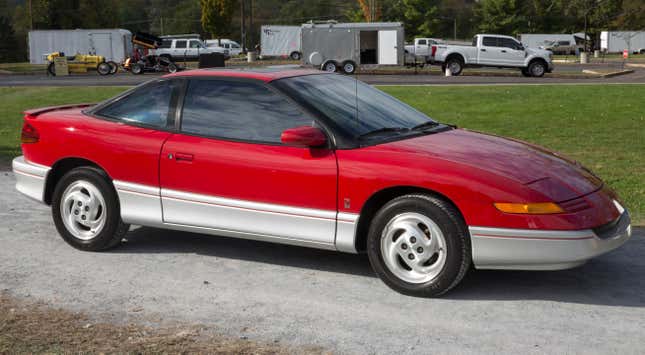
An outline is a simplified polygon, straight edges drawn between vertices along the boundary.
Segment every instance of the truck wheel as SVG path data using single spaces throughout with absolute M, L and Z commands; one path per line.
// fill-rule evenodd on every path
M 371 222 L 368 234 L 367 251 L 370 262 L 374 270 L 384 283 L 394 290 L 407 295 L 426 297 L 439 296 L 457 285 L 469 269 L 471 262 L 471 248 L 467 229 L 457 210 L 449 203 L 441 199 L 426 194 L 410 194 L 393 199 L 380 209 Z
M 333 61 L 326 61 L 321 67 L 322 70 L 328 72 L 336 72 L 338 68 L 337 69 L 337 64 Z
M 56 76 L 55 70 L 55 66 L 54 62 L 51 62 L 47 67 L 47 73 L 52 76 Z
M 293 60 L 300 60 L 302 56 L 300 52 L 295 51 L 290 54 L 290 58 Z
M 107 177 L 101 170 L 90 167 L 81 167 L 73 170 L 64 175 L 55 187 L 52 203 L 52 212 L 55 225 L 59 233 L 66 242 L 75 248 L 87 251 L 99 251 L 111 248 L 119 244 L 129 229 L 129 225 L 125 224 L 121 219 L 119 201 L 115 190 Z
M 173 63 L 172 62 L 167 65 L 167 69 L 169 73 L 173 73 L 177 72 L 177 66 Z
M 108 65 L 110 65 L 110 73 L 108 73 L 112 75 L 116 73 L 117 73 L 118 69 L 118 65 L 113 61 L 107 61 Z
M 135 63 L 131 65 L 131 73 L 135 75 L 138 75 L 143 73 L 143 67 L 142 65 L 138 63 Z
M 111 68 L 109 64 L 105 62 L 102 62 L 97 65 L 97 71 L 100 75 L 104 76 L 110 74 L 111 70 Z
M 450 70 L 452 76 L 456 76 L 460 75 L 463 69 L 464 64 L 461 59 L 452 57 L 446 63 L 446 69 Z
M 522 67 L 521 72 L 524 77 L 531 77 L 531 75 L 529 71 L 528 72 L 528 68 L 523 68 Z
M 532 77 L 541 77 L 545 74 L 546 70 L 546 66 L 545 63 L 539 60 L 537 60 L 530 63 L 528 69 L 528 71 Z
M 350 75 L 355 73 L 356 69 L 356 65 L 353 61 L 349 60 L 344 62 L 343 61 L 342 68 L 343 73 Z

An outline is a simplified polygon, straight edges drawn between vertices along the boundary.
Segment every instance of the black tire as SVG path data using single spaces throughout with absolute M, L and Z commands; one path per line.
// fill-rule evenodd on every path
M 169 73 L 173 73 L 177 72 L 178 68 L 177 67 L 174 63 L 168 63 L 167 68 L 167 69 Z
M 300 52 L 296 51 L 295 51 L 290 54 L 290 58 L 293 60 L 300 60 L 302 56 Z
M 131 64 L 131 73 L 135 75 L 139 75 L 143 73 L 144 69 L 142 65 L 138 63 L 133 63 L 135 64 Z
M 374 217 L 369 228 L 367 244 L 367 251 L 370 262 L 374 270 L 384 283 L 394 290 L 403 294 L 422 297 L 431 297 L 440 296 L 454 287 L 463 279 L 471 264 L 471 246 L 468 232 L 459 212 L 449 203 L 439 198 L 423 194 L 413 194 L 399 197 L 392 200 L 380 209 Z M 440 230 L 445 244 L 445 262 L 436 276 L 426 282 L 412 283 L 404 280 L 393 273 L 383 257 L 381 239 L 385 229 L 392 220 L 404 215 L 406 213 L 414 213 L 427 217 L 436 224 Z M 410 239 L 410 252 L 415 249 L 414 241 Z
M 445 68 L 450 68 L 451 70 L 451 74 L 452 76 L 456 76 L 460 75 L 463 70 L 464 64 L 463 60 L 461 58 L 457 57 L 452 57 L 447 60 L 445 64 Z M 445 69 L 444 70 L 445 73 Z
M 81 167 L 72 170 L 67 173 L 60 179 L 55 188 L 52 201 L 52 213 L 55 225 L 59 233 L 64 240 L 73 247 L 80 250 L 89 251 L 100 251 L 109 249 L 118 245 L 129 230 L 129 225 L 124 223 L 121 219 L 119 202 L 115 189 L 103 171 L 92 167 Z M 96 187 L 101 194 L 105 203 L 105 209 L 100 211 L 105 214 L 105 223 L 99 233 L 95 236 L 88 240 L 80 239 L 70 232 L 63 221 L 63 217 L 61 214 L 61 205 L 64 191 L 71 185 L 80 181 L 87 182 Z
M 52 76 L 56 76 L 55 67 L 55 66 L 54 62 L 52 62 L 48 64 L 47 69 L 47 73 Z
M 108 61 L 107 63 L 110 67 L 110 70 L 109 74 L 111 75 L 116 74 L 118 70 L 118 66 L 116 62 L 112 61 Z
M 321 66 L 321 70 L 328 72 L 335 72 L 338 70 L 338 66 L 336 62 L 332 61 L 325 61 Z
M 528 68 L 523 68 L 522 67 L 521 72 L 524 77 L 531 77 L 531 75 L 529 71 L 528 72 Z
M 96 69 L 99 74 L 103 76 L 108 75 L 110 74 L 111 70 L 111 66 L 106 62 L 102 62 L 98 64 Z
M 355 73 L 356 71 L 356 63 L 350 60 L 349 60 L 342 62 L 341 68 L 342 72 L 348 75 L 351 75 Z
M 173 60 L 171 56 L 172 55 L 167 54 L 163 54 L 158 57 L 163 58 L 164 58 L 168 60 L 168 61 L 172 61 Z
M 546 72 L 547 68 L 546 63 L 540 60 L 535 60 L 529 64 L 528 71 L 532 77 L 543 77 Z

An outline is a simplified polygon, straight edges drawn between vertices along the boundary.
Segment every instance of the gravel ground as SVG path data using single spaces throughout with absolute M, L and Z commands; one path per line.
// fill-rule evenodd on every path
M 313 346 L 341 353 L 477 353 L 641 353 L 644 346 L 645 307 L 645 230 L 636 228 L 634 237 L 621 249 L 596 259 L 577 269 L 555 272 L 474 271 L 469 274 L 459 287 L 441 299 L 424 299 L 402 296 L 389 289 L 372 274 L 366 257 L 295 247 L 142 228 L 131 231 L 125 244 L 111 252 L 103 253 L 80 252 L 66 245 L 56 233 L 47 207 L 39 205 L 15 192 L 12 173 L 0 171 L 0 290 L 18 298 L 42 302 L 74 312 L 82 312 L 101 321 L 119 324 L 134 322 L 147 326 L 166 326 L 174 324 L 204 324 L 225 335 L 269 343 L 276 342 L 290 346 Z

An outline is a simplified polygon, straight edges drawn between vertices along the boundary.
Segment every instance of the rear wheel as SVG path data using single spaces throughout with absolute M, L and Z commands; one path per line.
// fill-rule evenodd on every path
M 337 67 L 336 63 L 332 61 L 328 61 L 322 65 L 322 70 L 328 72 L 336 72 L 338 68 Z
M 118 69 L 118 64 L 113 61 L 109 61 L 107 62 L 110 67 L 110 71 L 109 74 L 113 74 L 117 73 Z
M 471 259 L 471 249 L 466 228 L 459 214 L 453 206 L 442 199 L 422 194 L 400 196 L 394 199 L 381 208 L 372 221 L 368 234 L 367 251 L 371 265 L 380 278 L 391 288 L 403 294 L 427 297 L 439 296 L 457 285 L 470 267 Z
M 290 58 L 293 60 L 300 60 L 301 58 L 301 53 L 296 51 L 295 51 L 290 54 Z
M 102 76 L 110 74 L 111 70 L 111 69 L 110 65 L 106 62 L 102 62 L 97 65 L 97 72 Z
M 463 69 L 464 64 L 462 60 L 460 58 L 454 57 L 447 60 L 446 65 L 445 64 L 446 70 L 450 70 L 451 74 L 451 75 L 456 76 L 460 75 Z
M 142 65 L 138 63 L 135 63 L 131 65 L 131 73 L 137 75 L 142 74 L 143 72 L 143 67 Z
M 167 68 L 167 69 L 169 73 L 173 73 L 177 72 L 177 67 L 174 63 L 170 62 L 172 63 L 168 63 Z
M 521 71 L 522 75 L 526 77 L 531 77 L 531 75 L 529 71 L 528 72 L 528 68 L 522 68 Z
M 352 61 L 349 60 L 344 62 L 343 61 L 342 68 L 343 73 L 350 75 L 355 73 L 356 69 L 356 64 Z
M 89 167 L 80 167 L 72 170 L 63 176 L 55 188 L 52 201 L 52 214 L 58 232 L 66 242 L 77 249 L 89 251 L 99 251 L 108 249 L 118 245 L 129 229 L 129 225 L 125 224 L 121 219 L 119 202 L 114 188 L 103 172 L 95 168 Z

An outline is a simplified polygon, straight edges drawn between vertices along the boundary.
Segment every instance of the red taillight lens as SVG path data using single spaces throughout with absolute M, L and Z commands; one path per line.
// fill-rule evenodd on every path
M 432 46 L 431 49 L 431 56 L 433 56 L 434 57 L 436 53 L 437 49 L 437 46 Z
M 26 122 L 25 122 L 22 129 L 21 136 L 21 143 L 25 144 L 26 143 L 37 143 L 39 140 L 39 134 L 37 130 L 33 126 Z

